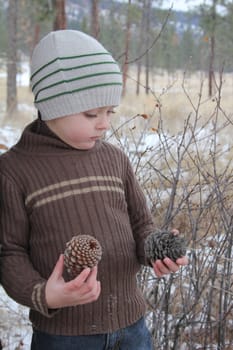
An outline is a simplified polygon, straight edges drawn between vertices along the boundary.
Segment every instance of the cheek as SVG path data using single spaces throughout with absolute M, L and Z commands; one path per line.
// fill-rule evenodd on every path
M 75 141 L 82 141 L 86 139 L 88 137 L 92 136 L 93 131 L 93 124 L 91 121 L 83 120 L 79 120 L 78 123 L 76 119 L 74 120 L 69 120 L 69 123 L 67 122 L 63 124 L 63 134 L 66 140 Z
M 66 135 L 68 139 L 73 140 L 79 140 L 83 138 L 84 136 L 84 134 L 81 129 L 76 128 L 72 128 L 68 130 L 67 131 Z

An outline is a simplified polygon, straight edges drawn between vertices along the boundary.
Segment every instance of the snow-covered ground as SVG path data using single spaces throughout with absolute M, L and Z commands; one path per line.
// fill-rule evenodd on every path
M 21 132 L 19 129 L 13 128 L 9 126 L 3 126 L 5 127 L 0 128 L 0 154 L 4 152 L 7 148 L 9 148 L 15 144 L 19 138 L 21 133 Z
M 18 304 L 6 295 L 5 291 L 0 286 L 0 339 L 4 350 L 30 350 L 31 334 L 31 327 L 30 323 L 28 319 L 28 309 Z

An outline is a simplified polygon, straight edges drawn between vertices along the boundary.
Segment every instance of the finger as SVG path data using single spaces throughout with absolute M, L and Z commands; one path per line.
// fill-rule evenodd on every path
M 172 229 L 171 231 L 175 236 L 179 235 L 179 230 L 177 229 Z
M 66 289 L 71 292 L 80 288 L 85 283 L 87 279 L 90 274 L 90 268 L 85 268 L 76 278 L 66 283 Z
M 93 267 L 87 279 L 87 282 L 92 282 L 96 280 L 97 280 L 97 274 L 98 270 L 96 265 L 95 267 Z
M 96 289 L 94 294 L 92 300 L 93 301 L 97 300 L 100 294 L 101 290 L 101 286 L 100 281 L 97 281 L 96 285 Z
M 97 267 L 94 267 L 91 271 L 88 277 L 79 289 L 79 294 L 83 302 L 89 302 L 97 299 L 100 293 L 100 283 L 101 282 L 97 281 Z
M 82 294 L 79 298 L 79 304 L 84 304 L 92 302 L 97 300 L 100 294 L 101 290 L 101 286 L 99 281 L 96 281 L 94 285 L 91 290 L 86 291 L 86 293 Z
M 51 278 L 57 280 L 61 277 L 63 273 L 64 263 L 64 257 L 62 253 L 59 257 L 58 261 L 57 262 L 51 275 Z
M 166 258 L 162 260 L 158 260 L 157 265 L 160 270 L 163 274 L 169 274 L 171 271 L 174 272 L 173 270 L 175 269 L 177 265 L 169 258 Z M 177 268 L 178 270 L 178 267 Z
M 179 268 L 178 264 L 169 258 L 165 258 L 164 260 L 163 258 L 163 263 L 166 268 L 167 268 L 169 272 L 168 273 L 172 272 L 176 272 L 180 269 Z
M 90 273 L 80 288 L 80 293 L 85 294 L 92 293 L 94 292 L 95 294 L 95 290 L 97 283 L 97 269 L 95 266 L 91 271 Z
M 94 300 L 97 299 L 100 293 L 101 287 L 100 282 L 95 280 L 92 284 L 84 286 L 86 287 L 85 290 L 85 294 L 83 294 L 83 296 L 90 299 L 90 300 Z
M 157 276 L 161 277 L 162 276 L 165 274 L 169 274 L 171 272 L 168 267 L 164 264 L 162 260 L 156 260 L 154 264 L 154 270 Z
M 75 279 L 74 281 L 76 281 L 82 284 L 87 280 L 91 273 L 91 269 L 89 268 L 85 268 Z
M 89 303 L 94 301 L 98 299 L 99 296 L 101 291 L 101 287 L 100 282 L 95 280 L 94 283 L 90 284 L 87 282 L 85 280 L 81 286 L 77 286 L 77 282 L 76 285 L 74 279 L 73 281 L 66 283 L 66 292 L 68 296 L 69 294 L 69 306 L 74 306 Z M 67 286 L 68 283 L 69 283 L 68 289 Z
M 176 261 L 176 264 L 183 266 L 184 266 L 188 265 L 189 261 L 187 257 L 185 256 L 180 258 L 179 257 Z
M 155 273 L 157 277 L 162 277 L 163 275 L 158 268 L 156 264 L 153 264 L 153 268 Z

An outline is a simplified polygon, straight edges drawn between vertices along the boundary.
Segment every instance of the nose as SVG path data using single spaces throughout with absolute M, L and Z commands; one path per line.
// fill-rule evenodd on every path
M 99 130 L 106 130 L 110 128 L 110 121 L 108 115 L 104 114 L 105 115 L 98 116 L 97 125 L 96 123 L 96 128 Z

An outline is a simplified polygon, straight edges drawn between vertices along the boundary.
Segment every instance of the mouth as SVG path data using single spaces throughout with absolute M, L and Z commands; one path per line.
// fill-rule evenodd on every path
M 102 136 L 93 136 L 95 137 L 91 137 L 92 142 L 93 141 L 96 141 L 102 138 Z

